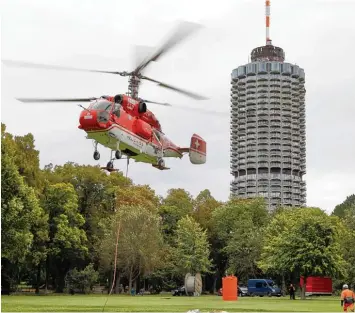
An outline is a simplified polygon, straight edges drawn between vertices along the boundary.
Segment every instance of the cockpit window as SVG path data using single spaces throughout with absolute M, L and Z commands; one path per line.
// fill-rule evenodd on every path
M 112 102 L 102 99 L 92 104 L 91 109 L 96 110 L 101 110 L 110 111 L 112 106 Z

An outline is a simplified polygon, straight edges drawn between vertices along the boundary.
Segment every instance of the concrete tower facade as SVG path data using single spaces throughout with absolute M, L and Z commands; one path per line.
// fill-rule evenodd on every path
M 288 206 L 301 206 L 306 204 L 306 184 L 303 178 L 306 172 L 305 110 L 305 71 L 297 65 L 285 62 L 285 54 L 282 48 L 273 46 L 268 36 L 268 21 L 266 46 L 259 47 L 252 50 L 250 63 L 240 66 L 232 71 L 231 78 L 231 167 L 231 172 L 234 177 L 231 183 L 231 195 L 241 198 L 252 198 L 258 196 L 264 197 L 267 201 L 270 210 L 279 205 Z

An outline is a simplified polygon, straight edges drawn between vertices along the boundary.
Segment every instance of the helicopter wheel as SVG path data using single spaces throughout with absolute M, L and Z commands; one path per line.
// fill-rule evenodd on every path
M 95 151 L 93 155 L 93 157 L 95 160 L 99 160 L 100 158 L 100 153 L 97 151 Z
M 115 158 L 117 159 L 121 159 L 122 157 L 122 152 L 120 150 L 116 150 L 115 153 Z
M 113 169 L 114 167 L 114 165 L 112 161 L 109 161 L 107 164 L 107 168 L 109 169 Z
M 160 158 L 158 160 L 158 166 L 160 167 L 164 167 L 165 166 L 165 162 L 164 159 Z

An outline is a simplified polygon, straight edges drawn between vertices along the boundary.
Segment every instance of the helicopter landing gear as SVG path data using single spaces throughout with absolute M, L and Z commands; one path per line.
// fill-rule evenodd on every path
M 100 158 L 100 153 L 97 151 L 95 151 L 93 155 L 93 157 L 95 160 L 99 160 Z
M 122 157 L 122 152 L 120 150 L 116 150 L 115 153 L 115 158 L 117 159 L 121 159 Z
M 163 158 L 158 158 L 158 166 L 161 167 L 165 167 L 165 162 Z
M 96 140 L 94 143 L 94 152 L 93 157 L 95 160 L 99 160 L 100 158 L 100 154 L 97 149 L 98 142 Z

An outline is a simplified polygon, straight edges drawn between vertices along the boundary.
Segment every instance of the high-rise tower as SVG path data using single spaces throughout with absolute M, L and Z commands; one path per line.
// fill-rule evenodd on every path
M 291 206 L 300 206 L 306 203 L 306 186 L 303 176 L 306 172 L 305 113 L 305 71 L 297 65 L 285 62 L 285 54 L 282 48 L 273 46 L 269 35 L 270 15 L 270 1 L 266 0 L 266 45 L 253 49 L 251 53 L 251 62 L 233 70 L 231 76 L 231 172 L 234 178 L 231 184 L 231 195 L 241 198 L 263 197 L 267 200 L 270 210 L 278 205 Z

